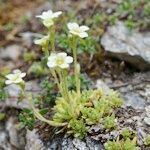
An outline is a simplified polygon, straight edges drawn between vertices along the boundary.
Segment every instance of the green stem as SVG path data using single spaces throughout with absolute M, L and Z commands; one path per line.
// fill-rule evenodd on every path
M 63 90 L 61 86 L 61 84 L 59 80 L 55 71 L 56 70 L 51 70 L 51 72 L 54 78 L 59 89 L 62 96 L 65 97 L 64 94 Z M 59 77 L 60 79 L 60 76 Z
M 53 121 L 47 119 L 40 114 L 38 110 L 33 107 L 32 107 L 34 114 L 36 117 L 37 118 L 42 121 L 45 122 L 51 126 L 55 126 L 59 127 L 67 125 L 67 123 L 60 123 Z
M 60 127 L 58 126 L 64 126 L 68 124 L 66 123 L 59 123 L 49 120 L 44 117 L 39 113 L 38 109 L 37 109 L 34 107 L 32 95 L 29 95 L 28 100 L 30 106 L 33 111 L 36 118 L 44 122 L 45 122 L 51 126 L 56 126 Z
M 74 37 L 72 39 L 72 48 L 73 52 L 74 64 L 74 69 L 75 77 L 76 85 L 76 89 L 79 96 L 80 94 L 80 75 L 79 77 L 80 73 L 78 73 L 78 68 L 77 64 L 78 66 L 77 59 L 77 39 L 78 38 Z
M 66 84 L 64 80 L 65 80 L 64 77 L 64 76 L 61 70 L 59 69 L 57 69 L 57 71 L 60 81 L 60 86 L 62 90 L 62 92 L 61 93 L 65 100 L 66 99 L 68 102 L 69 98 L 68 97 L 68 93 L 66 91 L 66 85 L 64 84 Z
M 78 62 L 76 66 L 77 76 L 76 74 L 77 78 L 76 81 L 77 79 L 77 91 L 79 97 L 80 95 L 80 83 L 81 85 L 80 80 L 80 64 Z
M 47 58 L 49 55 L 48 46 L 48 42 L 42 49 L 44 52 L 44 54 Z
M 62 74 L 63 80 L 64 81 L 63 84 L 65 91 L 68 102 L 69 102 L 70 99 L 69 98 L 68 83 L 67 82 L 67 74 L 66 70 L 62 70 Z
M 55 27 L 53 25 L 50 29 L 50 36 L 51 50 L 53 52 L 55 52 Z
M 56 74 L 55 70 L 51 70 L 51 72 L 54 78 L 59 89 L 60 89 L 60 86 L 59 81 Z

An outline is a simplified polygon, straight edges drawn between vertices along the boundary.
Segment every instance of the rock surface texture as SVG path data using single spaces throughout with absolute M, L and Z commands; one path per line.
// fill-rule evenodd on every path
M 108 27 L 106 33 L 102 36 L 101 43 L 104 48 L 107 53 L 108 51 L 108 55 L 119 58 L 120 59 L 130 63 L 141 70 L 150 69 L 150 32 L 146 33 L 141 33 L 133 31 L 131 31 L 121 22 L 117 22 L 116 25 Z
M 89 137 L 85 137 L 87 138 L 83 141 L 77 138 L 71 138 L 66 135 L 61 139 L 56 140 L 58 139 L 56 139 L 52 141 L 53 142 L 48 144 L 50 145 L 46 147 L 48 147 L 47 150 L 54 150 L 58 149 L 63 150 L 104 150 L 104 148 L 102 144 L 100 142 L 93 139 Z
M 26 130 L 17 128 L 17 118 L 13 116 L 12 116 L 4 123 L 1 122 L 0 125 L 0 150 L 24 150 L 25 144 L 25 131 Z
M 42 142 L 39 138 L 38 134 L 36 134 L 36 130 L 31 131 L 27 130 L 26 139 L 26 143 L 25 150 L 46 150 Z
M 9 95 L 7 99 L 5 101 L 1 101 L 0 103 L 0 107 L 7 107 L 21 109 L 26 108 L 30 108 L 29 104 L 27 100 L 28 99 L 25 99 L 21 100 L 18 104 L 18 99 L 21 91 L 20 87 L 18 85 L 12 84 L 13 85 L 9 85 L 5 87 L 5 90 L 8 95 Z M 38 84 L 36 80 L 32 80 L 34 81 L 28 81 L 26 84 L 26 92 L 31 93 L 32 91 L 33 95 L 37 95 L 39 91 L 40 93 L 41 89 Z
M 22 47 L 18 45 L 14 44 L 15 45 L 10 45 L 8 46 L 4 49 L 0 49 L 0 58 L 2 59 L 16 61 L 20 56 L 23 50 L 23 47 Z

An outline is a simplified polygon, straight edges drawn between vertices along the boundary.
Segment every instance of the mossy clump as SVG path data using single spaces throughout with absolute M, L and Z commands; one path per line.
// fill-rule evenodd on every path
M 150 146 L 150 135 L 149 135 L 145 138 L 144 143 L 146 146 Z
M 119 138 L 117 138 L 116 142 L 115 140 L 113 141 L 109 141 L 104 144 L 105 150 L 140 150 L 140 148 L 136 146 L 136 137 L 135 137 L 131 140 L 130 138 L 119 140 Z
M 114 112 L 114 109 L 121 106 L 123 102 L 118 93 L 112 90 L 110 90 L 107 94 L 102 90 L 91 90 L 87 91 L 82 92 L 80 97 L 78 97 L 77 93 L 73 91 L 69 92 L 70 101 L 68 102 L 63 98 L 62 97 L 58 97 L 56 101 L 56 105 L 54 107 L 54 111 L 55 113 L 53 117 L 53 121 L 56 123 L 62 123 L 63 125 L 65 122 L 69 130 L 68 133 L 74 133 L 75 137 L 84 138 L 88 131 L 88 128 L 92 125 L 99 123 L 103 123 L 105 128 L 108 129 L 115 128 L 117 124 L 116 125 L 116 120 Z

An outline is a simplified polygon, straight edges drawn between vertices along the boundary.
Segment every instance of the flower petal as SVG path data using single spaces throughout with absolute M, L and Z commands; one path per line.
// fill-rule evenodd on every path
M 26 76 L 26 73 L 21 73 L 20 76 L 22 78 Z
M 11 80 L 14 76 L 14 74 L 10 74 L 6 75 L 6 78 Z
M 40 45 L 41 43 L 41 39 L 35 39 L 34 42 L 34 44 Z
M 87 26 L 81 25 L 83 26 L 80 26 L 81 31 L 88 31 L 89 29 L 89 27 Z
M 57 66 L 55 62 L 51 61 L 50 60 L 47 64 L 48 67 L 51 68 L 55 68 Z
M 58 66 L 63 69 L 70 67 L 69 66 L 69 64 L 65 63 L 61 65 Z
M 47 19 L 43 20 L 43 22 L 44 26 L 49 27 L 53 25 L 54 23 L 52 19 Z
M 47 40 L 48 42 L 49 36 L 44 36 L 40 39 L 36 39 L 35 38 L 34 43 L 38 45 L 42 45 L 46 44 Z
M 88 34 L 86 32 L 82 32 L 78 35 L 82 38 L 88 37 Z
M 53 11 L 52 10 L 48 10 L 48 11 L 42 13 L 45 13 L 47 15 L 52 15 L 53 13 Z
M 60 57 L 66 57 L 68 55 L 64 52 L 60 52 L 62 53 L 58 53 L 57 56 Z
M 13 83 L 17 83 L 15 84 L 23 82 L 22 78 L 20 78 L 16 79 Z
M 10 80 L 6 80 L 5 83 L 5 84 L 9 85 L 8 84 L 14 83 Z
M 52 53 L 48 58 L 49 63 L 51 61 L 55 61 L 56 57 L 57 57 L 56 54 Z
M 50 20 L 52 20 L 54 18 L 58 17 L 59 15 L 63 13 L 61 11 L 55 12 L 53 13 L 52 10 L 49 10 L 42 13 L 41 15 L 38 15 L 35 17 L 43 19 L 43 24 L 48 27 L 50 26 L 53 25 L 53 22 L 51 21 Z M 48 20 L 49 20 L 49 21 Z
M 58 12 L 53 13 L 53 18 L 55 18 L 62 14 L 62 11 L 58 11 Z
M 71 56 L 67 56 L 65 60 L 67 64 L 68 63 L 72 63 L 73 62 L 73 58 Z
M 55 56 L 55 58 L 57 54 L 53 52 L 52 52 L 49 57 Z
M 44 19 L 42 20 L 50 18 L 53 13 L 52 10 L 49 10 L 44 12 L 40 15 L 35 16 L 38 18 Z
M 25 77 L 26 73 L 22 73 L 19 69 L 15 69 L 17 70 L 14 70 L 12 74 L 10 74 L 6 75 L 6 78 L 10 80 L 6 80 L 5 83 L 8 84 L 16 83 L 16 84 L 24 81 L 23 80 L 22 78 Z
M 39 18 L 42 18 L 42 15 L 38 15 L 35 17 Z
M 15 74 L 21 73 L 22 72 L 18 69 L 17 69 L 12 72 Z
M 79 25 L 77 23 L 73 22 L 74 23 L 68 23 L 67 26 L 69 30 L 73 30 L 79 28 Z

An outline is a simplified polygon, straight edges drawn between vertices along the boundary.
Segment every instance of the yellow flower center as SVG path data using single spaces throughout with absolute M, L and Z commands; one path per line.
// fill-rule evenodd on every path
M 19 75 L 17 74 L 18 75 L 13 75 L 15 76 L 11 79 L 14 81 L 18 80 L 19 79 Z
M 56 64 L 58 65 L 62 65 L 65 61 L 64 62 L 64 58 L 60 57 L 59 56 L 56 60 Z
M 74 32 L 79 33 L 81 32 L 79 28 L 75 29 L 74 28 Z

